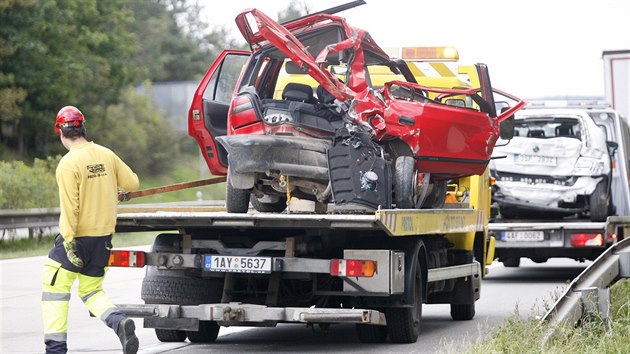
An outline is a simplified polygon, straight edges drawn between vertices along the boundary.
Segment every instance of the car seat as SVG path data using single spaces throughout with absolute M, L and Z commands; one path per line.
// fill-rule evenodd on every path
M 315 103 L 313 94 L 313 90 L 311 86 L 304 84 L 291 82 L 287 84 L 283 90 L 282 95 L 282 99 L 289 101 L 303 102 L 308 103 Z
M 531 130 L 527 132 L 527 137 L 544 138 L 545 136 L 545 132 L 542 130 Z
M 573 137 L 574 135 L 572 126 L 565 126 L 561 125 L 555 128 L 555 133 L 556 137 Z

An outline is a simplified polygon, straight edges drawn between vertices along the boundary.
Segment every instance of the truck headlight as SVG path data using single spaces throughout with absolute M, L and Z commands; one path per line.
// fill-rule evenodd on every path
M 586 157 L 580 157 L 577 162 L 574 168 L 573 175 L 584 176 L 602 175 L 604 171 L 604 161 L 597 159 Z

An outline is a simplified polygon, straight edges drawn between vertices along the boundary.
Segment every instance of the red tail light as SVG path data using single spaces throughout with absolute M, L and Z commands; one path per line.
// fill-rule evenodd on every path
M 230 123 L 233 128 L 238 128 L 255 122 L 259 119 L 256 114 L 255 108 L 251 100 L 248 96 L 238 96 L 233 99 L 231 106 L 230 119 Z
M 577 233 L 571 235 L 571 245 L 574 247 L 583 247 L 602 246 L 604 243 L 604 236 L 600 233 Z
M 145 263 L 145 252 L 139 251 L 113 250 L 110 254 L 109 262 L 109 266 L 116 267 L 144 267 Z
M 376 262 L 371 260 L 357 260 L 335 259 L 330 260 L 330 274 L 334 276 L 362 277 L 371 277 L 375 274 L 376 270 Z

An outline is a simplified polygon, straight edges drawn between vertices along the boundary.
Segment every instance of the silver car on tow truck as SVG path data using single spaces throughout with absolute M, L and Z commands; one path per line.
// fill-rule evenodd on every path
M 586 109 L 566 108 L 529 108 L 517 113 L 515 117 L 515 137 L 508 143 L 502 145 L 500 141 L 495 148 L 490 166 L 491 174 L 496 180 L 492 199 L 498 204 L 500 213 L 504 219 L 539 217 L 587 216 L 593 221 L 603 221 L 615 212 L 611 198 L 611 184 L 612 180 L 611 157 L 615 150 L 617 144 L 608 140 L 606 129 L 603 125 L 597 124 Z

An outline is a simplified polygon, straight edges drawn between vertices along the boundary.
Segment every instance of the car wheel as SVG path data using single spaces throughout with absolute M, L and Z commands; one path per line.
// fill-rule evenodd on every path
M 589 211 L 590 209 L 590 220 L 594 222 L 600 222 L 605 221 L 608 215 L 609 210 L 610 198 L 607 188 L 608 187 L 607 182 L 604 180 L 598 184 L 593 192 L 590 196 Z
M 442 180 L 440 181 L 434 181 L 431 192 L 427 196 L 422 205 L 422 209 L 439 209 L 444 207 L 446 197 L 447 189 L 447 180 Z
M 273 200 L 268 202 L 266 201 L 261 201 L 261 199 L 252 194 L 250 198 L 250 201 L 254 209 L 260 212 L 281 212 L 285 210 L 287 205 L 287 198 L 280 196 L 265 196 L 265 199 L 269 199 Z
M 415 160 L 409 156 L 401 156 L 396 159 L 393 182 L 394 192 L 394 202 L 397 209 L 411 209 L 416 208 L 416 204 L 419 187 L 417 185 L 417 172 L 415 166 Z
M 250 194 L 251 194 L 250 190 L 240 189 L 234 188 L 231 183 L 229 169 L 228 171 L 226 185 L 226 208 L 228 213 L 246 213 L 249 208 Z
M 499 209 L 501 217 L 504 219 L 514 219 L 519 217 L 519 214 L 517 210 L 513 208 L 509 207 L 500 207 Z

